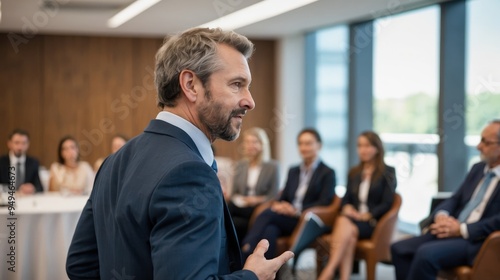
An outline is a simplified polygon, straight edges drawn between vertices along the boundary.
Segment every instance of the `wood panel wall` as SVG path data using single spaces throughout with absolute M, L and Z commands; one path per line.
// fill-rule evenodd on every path
M 80 142 L 82 159 L 94 164 L 95 160 L 110 153 L 110 143 L 112 136 L 118 133 L 132 137 L 142 132 L 149 120 L 155 117 L 158 111 L 156 104 L 156 93 L 153 83 L 154 55 L 164 39 L 41 35 L 37 35 L 14 49 L 6 33 L 0 33 L 0 154 L 8 153 L 6 143 L 9 133 L 15 128 L 21 128 L 29 131 L 31 138 L 29 154 L 38 158 L 44 166 L 48 167 L 57 159 L 57 147 L 59 140 L 66 135 L 72 135 Z M 259 125 L 267 130 L 273 147 L 276 132 L 272 130 L 271 121 L 274 116 L 276 84 L 275 79 L 275 41 L 254 40 L 256 51 L 250 62 L 253 79 L 251 90 L 257 105 L 255 110 L 251 111 L 244 120 L 243 129 Z M 215 144 L 217 155 L 240 159 L 239 148 L 240 139 L 230 143 L 218 139 Z

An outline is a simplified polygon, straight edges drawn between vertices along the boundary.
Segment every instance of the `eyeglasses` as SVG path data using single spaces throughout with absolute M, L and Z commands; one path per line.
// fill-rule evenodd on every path
M 500 142 L 500 141 L 490 141 L 486 140 L 483 136 L 483 138 L 481 138 L 480 142 L 487 146 L 493 145 L 495 144 L 499 144 Z

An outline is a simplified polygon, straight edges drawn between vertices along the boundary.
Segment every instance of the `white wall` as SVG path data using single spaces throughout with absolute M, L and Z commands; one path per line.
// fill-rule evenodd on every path
M 283 38 L 278 41 L 277 50 L 277 99 L 276 101 L 277 107 L 274 112 L 273 127 L 277 132 L 277 155 L 280 162 L 281 180 L 281 187 L 284 186 L 288 170 L 291 166 L 299 164 L 301 160 L 297 150 L 296 139 L 298 133 L 304 126 L 305 114 L 304 109 L 304 80 L 305 76 L 304 72 L 305 66 L 305 39 L 302 34 Z

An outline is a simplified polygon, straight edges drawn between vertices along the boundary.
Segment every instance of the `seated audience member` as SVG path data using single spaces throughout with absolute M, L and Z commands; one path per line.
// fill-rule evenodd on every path
M 355 247 L 358 240 L 370 238 L 377 222 L 392 206 L 396 184 L 395 169 L 384 164 L 384 148 L 381 140 L 377 134 L 368 130 L 360 134 L 357 140 L 357 150 L 360 163 L 349 171 L 346 192 L 342 200 L 341 215 L 336 219 L 331 236 L 331 245 L 329 261 L 318 279 L 322 280 L 333 279 L 336 269 L 340 268 L 340 279 L 348 280 L 351 274 L 354 257 Z
M 251 128 L 243 133 L 242 151 L 244 158 L 236 164 L 233 180 L 233 192 L 228 206 L 234 223 L 238 238 L 241 242 L 247 231 L 249 220 L 254 210 L 258 205 L 275 197 L 278 191 L 279 177 L 278 162 L 270 160 L 270 147 L 268 138 L 266 132 L 260 128 Z
M 58 146 L 58 162 L 53 163 L 50 168 L 49 191 L 59 191 L 64 194 L 75 194 L 79 195 L 84 194 L 89 194 L 92 188 L 94 177 L 94 173 L 90 165 L 84 161 L 80 161 L 78 142 L 70 136 L 63 137 Z
M 242 250 L 245 258 L 255 249 L 259 240 L 266 239 L 269 241 L 269 250 L 265 253 L 266 258 L 272 258 L 277 255 L 276 248 L 276 243 L 278 238 L 282 236 L 288 236 L 292 233 L 298 222 L 302 211 L 314 206 L 325 206 L 331 203 L 335 193 L 336 179 L 334 170 L 324 164 L 319 157 L 322 142 L 319 134 L 315 129 L 307 128 L 300 132 L 297 139 L 299 151 L 302 158 L 302 163 L 298 166 L 290 168 L 286 184 L 278 200 L 273 202 L 270 208 L 266 209 L 257 217 L 255 222 L 248 232 L 242 243 L 243 245 Z
M 396 276 L 398 280 L 414 279 L 418 280 L 435 279 L 439 270 L 464 265 L 472 265 L 476 255 L 485 239 L 494 231 L 500 229 L 500 120 L 494 120 L 485 127 L 481 134 L 481 140 L 477 147 L 480 152 L 482 161 L 473 166 L 460 187 L 451 197 L 440 203 L 432 213 L 423 235 L 400 241 L 391 246 L 392 258 L 396 271 Z
M 111 144 L 111 154 L 113 154 L 117 151 L 123 146 L 125 145 L 128 140 L 128 138 L 120 134 L 116 134 L 112 139 Z M 95 163 L 94 164 L 94 171 L 97 172 L 105 159 L 105 158 L 100 157 L 102 158 L 97 159 Z
M 9 136 L 7 144 L 9 151 L 8 155 L 0 157 L 0 184 L 9 185 L 10 183 L 10 179 L 9 172 L 14 171 L 16 180 L 15 181 L 16 191 L 22 194 L 33 194 L 36 192 L 43 192 L 43 188 L 39 176 L 39 162 L 35 158 L 31 157 L 26 154 L 30 144 L 29 133 L 23 130 L 16 129 Z

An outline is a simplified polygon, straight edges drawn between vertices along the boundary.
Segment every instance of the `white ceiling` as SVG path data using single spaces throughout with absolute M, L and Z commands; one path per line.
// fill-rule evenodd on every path
M 129 0 L 0 0 L 2 15 L 0 23 L 0 32 L 10 31 L 22 34 L 29 35 L 40 33 L 49 34 L 80 34 L 97 35 L 161 37 L 203 24 L 231 12 L 253 4 L 262 0 L 163 0 L 130 21 L 115 29 L 108 28 L 106 24 L 108 19 L 132 1 Z M 416 8 L 448 0 L 320 0 L 311 4 L 270 19 L 235 30 L 251 38 L 279 38 L 287 35 L 303 33 L 321 27 L 373 18 L 377 15 L 389 15 L 395 12 Z

